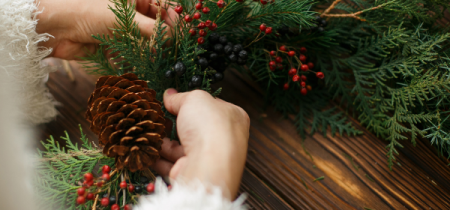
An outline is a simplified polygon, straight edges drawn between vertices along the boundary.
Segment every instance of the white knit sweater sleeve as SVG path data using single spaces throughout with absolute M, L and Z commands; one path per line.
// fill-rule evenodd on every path
M 247 208 L 244 204 L 245 198 L 245 194 L 241 195 L 239 198 L 232 202 L 229 201 L 223 198 L 221 189 L 217 187 L 208 187 L 208 191 L 202 183 L 198 182 L 183 183 L 173 182 L 170 191 L 162 179 L 158 177 L 155 183 L 155 192 L 150 195 L 141 197 L 137 206 L 135 206 L 133 210 L 150 210 L 154 209 L 163 210 L 246 210 Z
M 17 100 L 12 101 L 7 111 L 5 103 L 0 104 L 0 108 L 7 113 L 17 109 L 22 116 L 17 116 L 12 119 L 25 118 L 29 122 L 35 124 L 47 122 L 53 119 L 57 114 L 55 107 L 55 102 L 45 85 L 50 69 L 42 64 L 41 60 L 50 54 L 51 50 L 38 47 L 39 42 L 47 41 L 52 35 L 46 34 L 39 34 L 35 31 L 37 23 L 36 16 L 38 8 L 34 0 L 0 0 L 0 89 L 1 96 L 8 97 L 15 96 Z M 135 207 L 136 210 L 218 210 L 242 210 L 246 209 L 244 204 L 245 196 L 241 196 L 234 202 L 226 200 L 218 187 L 209 187 L 208 190 L 200 183 L 181 184 L 176 182 L 172 183 L 172 189 L 168 190 L 162 179 L 158 178 L 155 184 L 155 191 L 152 195 L 142 196 L 139 202 Z M 3 116 L 0 120 L 0 125 L 8 125 L 12 128 L 19 128 L 20 122 L 9 121 Z M 16 139 L 27 136 L 21 133 L 9 134 L 2 132 L 0 137 Z M 2 148 L 10 148 L 6 145 L 17 141 L 7 141 L 3 143 Z M 23 156 L 28 152 L 20 150 L 16 153 Z M 4 90 L 11 87 L 15 91 Z M 18 159 L 25 163 L 25 160 Z
M 18 90 L 15 96 L 24 99 L 20 106 L 21 112 L 29 123 L 35 124 L 48 122 L 54 118 L 57 114 L 55 107 L 55 102 L 45 85 L 50 68 L 42 64 L 41 60 L 50 54 L 51 50 L 38 47 L 39 42 L 47 41 L 51 35 L 47 34 L 38 34 L 35 29 L 37 24 L 36 15 L 37 6 L 34 0 L 0 0 L 0 76 L 9 77 L 17 83 Z

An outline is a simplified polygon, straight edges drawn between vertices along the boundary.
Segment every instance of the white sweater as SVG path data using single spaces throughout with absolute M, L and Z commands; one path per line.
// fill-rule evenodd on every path
M 0 0 L 0 130 L 0 165 L 2 169 L 0 173 L 0 185 L 8 191 L 0 196 L 0 202 L 5 209 L 33 209 L 32 201 L 31 178 L 32 173 L 29 154 L 33 154 L 34 149 L 27 147 L 30 132 L 30 127 L 24 127 L 23 119 L 31 125 L 48 122 L 56 117 L 57 112 L 54 106 L 55 102 L 45 85 L 50 69 L 42 64 L 41 60 L 50 54 L 51 50 L 38 47 L 38 43 L 53 37 L 49 34 L 36 34 L 36 22 L 37 6 L 34 0 Z M 150 196 L 141 197 L 139 204 L 134 207 L 138 210 L 150 210 L 154 209 L 165 210 L 231 210 L 246 209 L 243 196 L 232 202 L 223 198 L 221 190 L 217 187 L 209 187 L 209 191 L 200 183 L 182 184 L 174 180 L 172 184 L 172 189 L 168 190 L 162 180 L 157 178 L 155 193 Z

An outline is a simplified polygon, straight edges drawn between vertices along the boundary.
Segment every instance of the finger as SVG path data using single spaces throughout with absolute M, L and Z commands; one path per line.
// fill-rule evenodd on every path
M 153 34 L 156 27 L 156 20 L 150 18 L 140 13 L 136 13 L 135 20 L 141 32 L 144 36 L 149 37 Z M 170 27 L 166 27 L 165 30 L 165 31 L 169 32 L 171 29 Z M 163 26 L 167 26 L 167 24 L 163 24 Z M 168 35 L 171 33 L 167 33 Z
M 172 27 L 174 26 L 174 23 L 178 15 L 169 5 L 167 1 L 159 0 L 138 0 L 136 3 L 136 10 L 142 14 L 148 17 L 155 19 L 158 12 L 159 4 L 161 7 L 161 16 L 162 20 L 164 20 L 166 24 Z
M 179 174 L 181 170 L 187 163 L 187 157 L 185 156 L 181 158 L 173 165 L 173 166 L 169 174 L 169 177 L 172 179 L 176 179 Z
M 174 164 L 171 162 L 163 158 L 161 158 L 157 160 L 151 167 L 153 169 L 159 174 L 163 176 L 168 176 Z
M 180 158 L 185 155 L 183 147 L 181 146 L 179 142 L 174 140 L 172 141 L 168 138 L 164 138 L 163 141 L 162 148 L 160 152 L 160 155 L 164 158 L 172 162 L 175 162 Z

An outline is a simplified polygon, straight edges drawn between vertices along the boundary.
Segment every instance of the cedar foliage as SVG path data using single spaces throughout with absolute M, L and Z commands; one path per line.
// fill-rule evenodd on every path
M 450 80 L 448 49 L 450 35 L 447 27 L 437 26 L 436 21 L 442 19 L 450 6 L 446 0 L 358 0 L 340 1 L 328 14 L 356 14 L 360 18 L 327 16 L 328 25 L 323 32 L 309 30 L 315 25 L 315 16 L 320 14 L 334 1 L 328 0 L 276 0 L 266 5 L 248 0 L 241 3 L 231 0 L 225 0 L 226 6 L 222 9 L 217 7 L 215 1 L 204 1 L 204 5 L 210 8 L 210 14 L 202 14 L 201 21 L 211 20 L 218 25 L 217 32 L 235 43 L 242 43 L 249 52 L 249 60 L 246 66 L 231 65 L 259 83 L 264 90 L 267 103 L 286 115 L 294 114 L 300 136 L 319 131 L 351 135 L 361 134 L 345 117 L 351 112 L 366 127 L 380 137 L 387 140 L 387 153 L 389 168 L 393 166 L 398 147 L 402 147 L 402 140 L 408 140 L 414 144 L 417 138 L 425 137 L 444 154 L 450 154 L 449 84 Z M 133 5 L 124 0 L 114 0 L 115 7 L 110 8 L 116 15 L 117 23 L 112 35 L 94 35 L 102 44 L 96 53 L 85 59 L 93 63 L 88 66 L 93 72 L 105 75 L 122 74 L 127 71 L 132 71 L 148 82 L 149 86 L 157 91 L 159 101 L 165 88 L 173 87 L 181 91 L 189 91 L 188 82 L 193 75 L 204 75 L 204 80 L 201 88 L 216 95 L 221 92 L 219 87 L 216 92 L 207 77 L 215 72 L 214 68 L 201 69 L 196 62 L 199 55 L 206 51 L 198 47 L 196 39 L 187 35 L 191 25 L 183 21 L 184 14 L 193 14 L 195 1 L 178 0 L 169 5 L 162 5 L 162 9 L 182 4 L 184 10 L 179 19 L 173 20 L 175 26 L 170 37 L 165 32 L 164 21 L 158 18 L 154 36 L 144 38 L 133 19 L 135 13 Z M 282 85 L 291 80 L 286 71 L 271 71 L 267 65 L 271 58 L 267 51 L 276 50 L 281 44 L 298 51 L 301 46 L 307 47 L 307 58 L 315 63 L 315 70 L 325 73 L 325 80 L 319 80 L 312 74 L 308 74 L 308 83 L 314 88 L 305 96 L 300 94 L 300 85 L 291 83 L 290 90 L 284 91 Z M 164 78 L 164 72 L 170 69 L 178 61 L 182 61 L 188 69 L 183 76 L 170 79 Z M 259 33 L 259 26 L 263 23 L 273 27 L 275 32 L 285 28 L 290 30 L 286 33 L 274 33 L 254 42 Z M 113 59 L 118 61 L 112 66 L 104 53 L 106 49 L 115 53 Z M 193 20 L 192 25 L 198 24 L 200 20 Z

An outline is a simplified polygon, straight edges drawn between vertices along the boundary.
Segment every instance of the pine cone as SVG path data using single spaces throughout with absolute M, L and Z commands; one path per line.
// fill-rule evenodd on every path
M 99 135 L 99 144 L 104 147 L 102 152 L 109 157 L 114 157 L 116 161 L 116 165 L 117 169 L 127 168 L 132 172 L 146 169 L 158 159 L 161 148 L 162 140 L 165 136 L 164 125 L 164 114 L 161 109 L 161 103 L 156 100 L 156 91 L 149 89 L 146 82 L 138 79 L 136 75 L 132 73 L 128 73 L 121 76 L 104 76 L 99 78 L 96 83 L 96 89 L 91 95 L 88 101 L 88 109 L 86 113 L 87 120 L 90 121 L 90 127 L 92 131 Z

